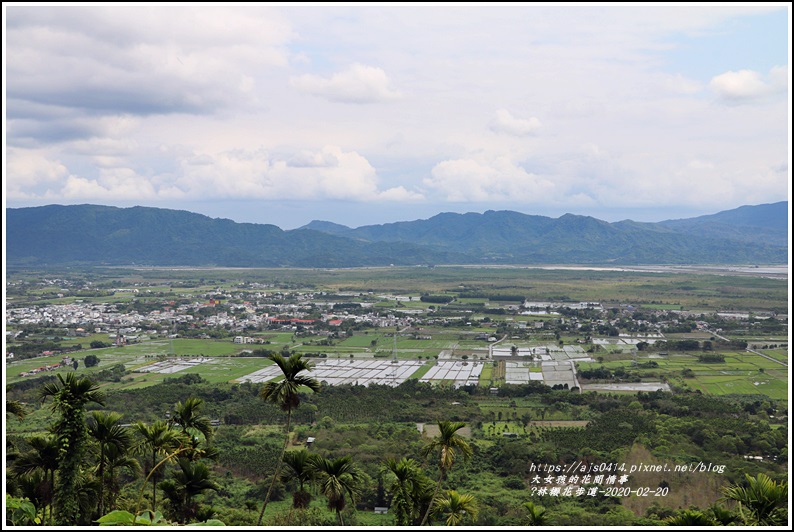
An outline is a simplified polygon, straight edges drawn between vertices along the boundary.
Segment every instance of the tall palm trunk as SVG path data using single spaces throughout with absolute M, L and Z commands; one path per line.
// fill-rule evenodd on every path
M 50 526 L 54 526 L 54 513 L 53 515 L 54 507 L 55 480 L 55 471 L 54 469 L 50 471 L 50 489 L 51 491 L 49 505 L 49 522 Z
M 277 463 L 273 478 L 267 493 L 258 519 L 257 526 L 261 526 L 264 514 L 270 498 L 283 461 L 286 450 L 288 446 L 289 440 L 291 417 L 291 407 L 287 412 L 287 419 L 286 434 L 284 443 L 281 454 Z
M 156 490 L 157 482 L 156 473 L 152 475 L 153 489 L 153 494 L 152 511 L 156 513 Z M 156 451 L 153 447 L 152 464 L 152 468 L 154 469 L 156 462 Z
M 440 469 L 439 479 L 437 483 L 434 491 L 433 496 L 422 520 L 420 527 L 425 525 L 432 510 L 435 501 L 444 479 L 444 470 Z
M 105 478 L 104 474 L 105 450 L 104 444 L 100 443 L 100 452 L 99 475 L 98 507 L 98 513 L 100 517 L 104 515 L 104 492 Z

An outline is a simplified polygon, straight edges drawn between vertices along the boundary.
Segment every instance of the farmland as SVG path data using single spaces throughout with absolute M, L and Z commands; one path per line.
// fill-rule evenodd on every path
M 697 499 L 699 505 L 717 501 L 722 486 L 741 480 L 745 472 L 781 475 L 787 463 L 788 351 L 787 283 L 782 279 L 697 272 L 618 271 L 443 267 L 330 270 L 97 269 L 80 272 L 11 272 L 6 320 L 6 379 L 8 397 L 24 404 L 29 414 L 22 420 L 7 416 L 6 439 L 24 449 L 28 438 L 45 433 L 56 415 L 38 401 L 37 390 L 56 375 L 90 376 L 107 395 L 106 409 L 123 413 L 125 423 L 154 423 L 190 396 L 203 400 L 205 414 L 216 422 L 214 441 L 221 455 L 210 469 L 226 491 L 201 498 L 225 524 L 251 526 L 283 440 L 284 412 L 258 397 L 264 383 L 284 378 L 272 357 L 299 355 L 322 386 L 316 394 L 305 393 L 293 416 L 287 447 L 333 457 L 348 456 L 363 472 L 364 490 L 344 519 L 364 526 L 393 524 L 394 516 L 373 513 L 390 501 L 377 493 L 385 457 L 413 457 L 429 472 L 435 467 L 421 451 L 446 419 L 466 424 L 461 433 L 475 448 L 471 462 L 457 464 L 445 482 L 464 492 L 474 493 L 484 510 L 480 525 L 525 525 L 522 504 L 530 499 L 547 508 L 555 524 L 659 524 Z M 666 482 L 674 493 L 653 508 L 648 501 L 600 497 L 590 502 L 534 496 L 531 464 L 562 465 L 584 460 L 592 464 L 636 459 L 655 463 L 700 461 L 726 464 L 725 474 L 637 476 L 632 482 Z M 267 524 L 285 524 L 291 506 L 287 483 L 268 509 Z M 324 525 L 334 521 L 317 496 L 301 518 L 304 524 Z M 142 478 L 129 478 L 128 496 L 140 489 Z M 581 514 L 586 505 L 597 507 L 597 513 Z

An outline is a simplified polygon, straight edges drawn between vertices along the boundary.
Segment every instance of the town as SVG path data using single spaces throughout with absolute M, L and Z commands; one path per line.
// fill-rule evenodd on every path
M 271 283 L 244 281 L 225 285 L 186 287 L 184 281 L 161 284 L 138 282 L 125 286 L 98 286 L 88 282 L 43 277 L 29 287 L 54 300 L 29 306 L 12 300 L 6 310 L 7 365 L 34 357 L 48 357 L 48 362 L 15 373 L 20 378 L 74 364 L 70 353 L 86 347 L 107 363 L 114 359 L 123 347 L 138 346 L 134 360 L 125 360 L 133 373 L 172 373 L 218 363 L 219 358 L 174 351 L 174 344 L 209 342 L 225 357 L 263 357 L 272 352 L 297 352 L 316 359 L 314 374 L 326 384 L 399 384 L 412 377 L 424 382 L 445 383 L 453 386 L 519 384 L 535 381 L 563 389 L 644 391 L 669 390 L 669 375 L 657 370 L 661 360 L 671 361 L 669 353 L 698 352 L 700 360 L 719 349 L 770 349 L 770 342 L 728 339 L 734 333 L 773 333 L 787 330 L 787 316 L 770 310 L 740 312 L 717 309 L 708 313 L 669 304 L 585 301 L 529 301 L 519 293 L 488 293 L 460 286 L 449 292 L 408 294 L 392 292 L 290 288 Z M 267 359 L 244 375 L 230 370 L 230 381 L 264 382 L 277 376 Z M 599 371 L 596 366 L 621 360 L 630 361 L 629 369 Z M 22 288 L 19 281 L 10 282 L 10 292 Z M 759 354 L 785 368 L 785 362 Z

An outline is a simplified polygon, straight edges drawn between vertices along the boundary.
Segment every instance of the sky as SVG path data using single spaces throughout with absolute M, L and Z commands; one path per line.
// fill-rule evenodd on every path
M 790 4 L 656 5 L 564 4 L 369 4 L 149 5 L 47 5 L 3 3 L 4 203 L 6 208 L 59 204 L 139 205 L 184 210 L 239 222 L 266 223 L 293 230 L 315 219 L 356 226 L 429 218 L 437 213 L 506 210 L 555 217 L 571 212 L 610 221 L 629 219 L 650 222 L 709 214 L 740 207 L 790 199 Z

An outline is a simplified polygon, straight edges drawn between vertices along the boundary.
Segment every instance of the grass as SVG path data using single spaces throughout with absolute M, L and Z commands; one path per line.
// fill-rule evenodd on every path
M 418 368 L 409 378 L 412 379 L 420 379 L 432 368 L 434 364 L 426 363 Z

